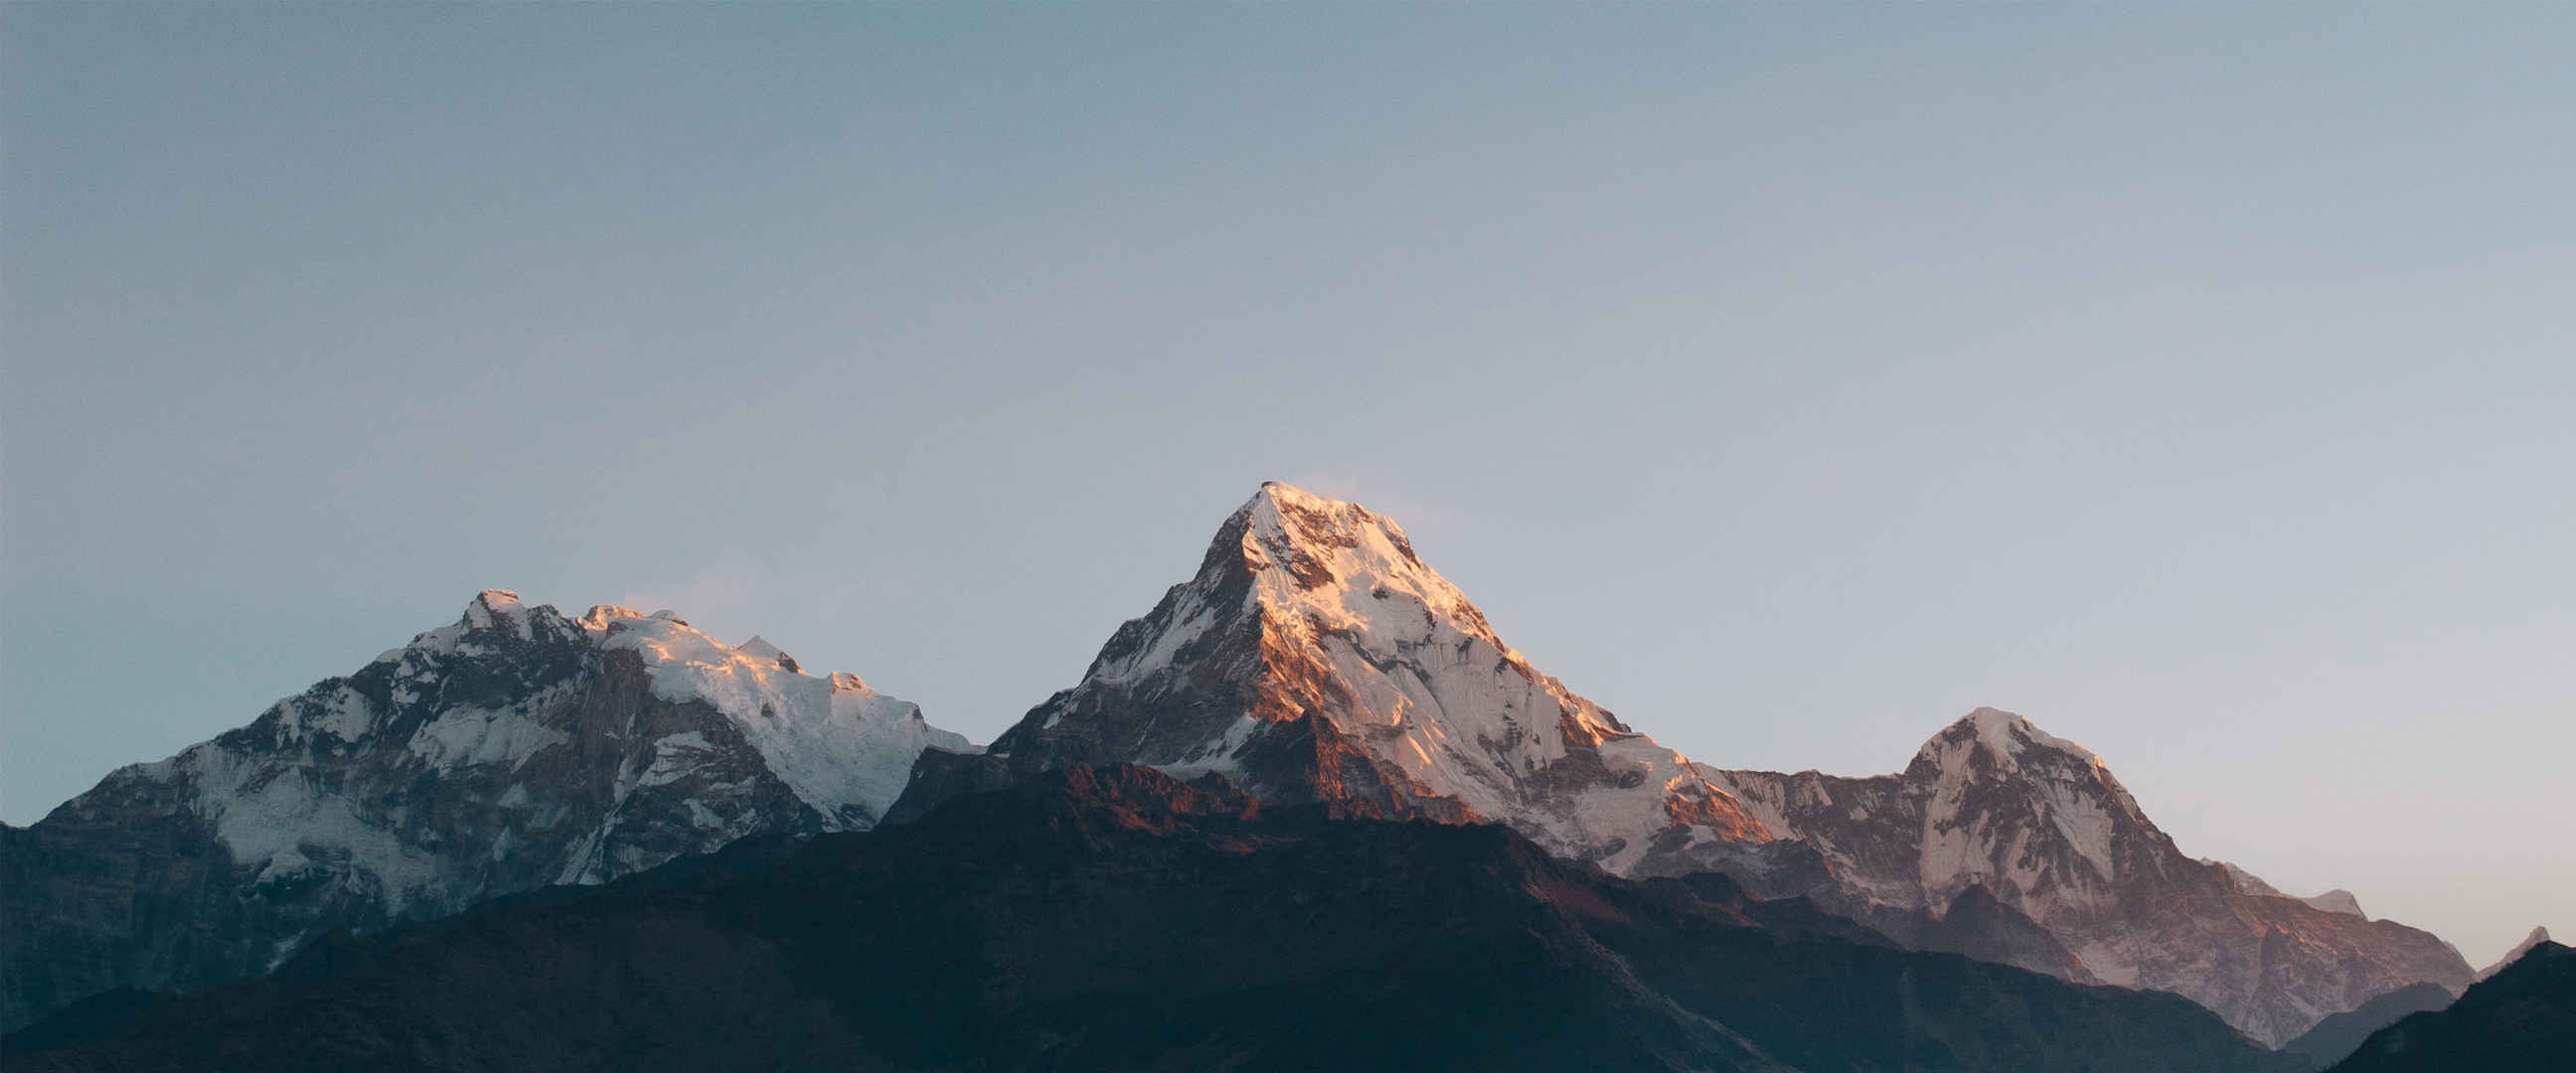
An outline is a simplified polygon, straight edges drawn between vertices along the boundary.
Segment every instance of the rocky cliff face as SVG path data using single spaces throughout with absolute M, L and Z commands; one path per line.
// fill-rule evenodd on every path
M 1398 524 L 1359 507 L 1272 482 L 1225 520 L 1194 577 L 1112 635 L 1080 683 L 1039 705 L 993 743 L 985 763 L 926 765 L 924 783 L 898 815 L 915 813 L 959 788 L 1080 764 L 1133 761 L 1186 777 L 1215 772 L 1271 802 L 1328 802 L 1350 815 L 1506 822 L 1555 853 L 1624 874 L 1671 874 L 1720 867 L 1759 878 L 1814 863 L 1794 851 L 1774 861 L 1767 829 L 1679 756 L 1544 674 L 1502 640 L 1461 592 L 1422 562 Z
M 2010 713 L 1982 708 L 1931 738 L 1901 774 L 1868 778 L 1702 769 L 1774 831 L 1816 847 L 1841 885 L 1880 905 L 1941 907 L 1969 889 L 1983 889 L 2049 931 L 2102 982 L 2176 992 L 2201 1002 L 2259 1040 L 2278 1045 L 2332 1014 L 2413 983 L 2431 980 L 2455 994 L 2469 984 L 2469 968 L 2455 950 L 2427 932 L 2363 917 L 2347 895 L 2325 907 L 2285 896 L 2229 865 L 2189 859 L 2148 819 L 2101 758 Z
M 0 827 L 0 882 L 9 906 L 0 931 L 0 1024 L 14 1027 L 67 1002 L 114 987 L 185 988 L 270 969 L 318 934 L 443 916 L 493 896 L 549 884 L 593 884 L 760 833 L 799 834 L 871 827 L 900 790 L 913 759 L 925 746 L 971 752 L 967 739 L 928 726 L 914 705 L 869 690 L 854 676 L 808 677 L 766 641 L 725 647 L 672 615 L 601 606 L 577 620 L 497 590 L 477 595 L 459 620 L 273 706 L 250 724 L 158 762 L 125 767 L 29 828 Z

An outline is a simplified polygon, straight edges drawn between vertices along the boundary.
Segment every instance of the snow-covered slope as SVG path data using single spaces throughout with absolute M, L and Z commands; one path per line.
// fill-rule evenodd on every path
M 1323 801 L 1359 813 L 1508 822 L 1554 852 L 1626 873 L 1667 873 L 1760 860 L 1770 835 L 1728 795 L 1715 789 L 1682 758 L 1546 675 L 1503 641 L 1459 590 L 1422 562 L 1399 525 L 1357 506 L 1270 482 L 1226 520 L 1192 580 L 1172 588 L 1152 611 L 1116 630 L 1079 684 L 1048 699 L 992 743 L 992 764 L 1024 773 L 1087 763 L 1134 761 L 1186 777 L 1217 773 L 1272 801 Z
M 2009 713 L 1986 707 L 1960 720 L 1926 742 L 1902 774 L 1869 778 L 1702 769 L 1712 781 L 1739 797 L 1769 829 L 1818 848 L 1843 886 L 1885 906 L 1938 908 L 1971 887 L 1982 887 L 2056 936 L 2092 974 L 2109 983 L 2171 991 L 2191 997 L 2258 1039 L 2277 1044 L 2378 994 L 2421 981 L 2437 982 L 2456 994 L 2468 984 L 2468 967 L 2446 943 L 2417 929 L 2364 917 L 2350 895 L 2288 898 L 2239 868 L 2188 858 L 2149 820 L 2100 756 Z
M 758 834 L 794 835 L 871 827 L 901 791 L 914 758 L 926 747 L 971 753 L 967 739 L 929 726 L 914 705 L 867 689 L 855 675 L 809 676 L 765 640 L 726 647 L 670 613 L 599 606 L 577 620 L 499 589 L 478 594 L 455 623 L 422 633 L 355 672 L 280 701 L 250 724 L 161 761 L 124 767 L 28 829 L 0 829 L 0 870 L 12 902 L 0 935 L 0 1019 L 11 1027 L 70 1000 L 114 986 L 181 987 L 267 969 L 321 931 L 436 917 L 496 895 L 557 883 L 596 883 Z

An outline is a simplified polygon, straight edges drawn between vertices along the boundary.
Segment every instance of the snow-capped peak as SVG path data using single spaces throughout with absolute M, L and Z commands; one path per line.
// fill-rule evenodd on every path
M 1280 572 L 1295 594 L 1322 590 L 1334 595 L 1366 582 L 1392 582 L 1424 600 L 1434 611 L 1448 613 L 1464 607 L 1481 622 L 1461 592 L 1420 561 L 1401 526 L 1358 505 L 1313 494 L 1283 483 L 1267 482 L 1235 515 L 1247 522 L 1241 545 L 1248 566 L 1261 573 Z M 1293 594 L 1284 591 L 1271 594 L 1286 599 Z
M 597 631 L 605 630 L 610 621 L 623 618 L 642 618 L 644 614 L 636 609 L 617 605 L 593 605 L 576 623 L 588 630 Z
M 1400 524 L 1356 504 L 1321 496 L 1281 482 L 1267 482 L 1236 514 L 1246 523 L 1240 544 L 1245 564 L 1254 574 L 1252 605 L 1271 611 L 1273 620 L 1346 637 L 1374 657 L 1392 658 L 1446 630 L 1490 644 L 1516 672 L 1534 679 L 1540 677 L 1521 653 L 1502 641 L 1481 612 L 1458 588 L 1422 561 Z M 1595 731 L 1623 732 L 1614 722 L 1585 717 Z
M 736 726 L 790 790 L 834 826 L 871 824 L 900 794 L 912 757 L 927 745 L 958 753 L 976 751 L 965 737 L 928 726 L 913 704 L 867 689 L 856 675 L 807 676 L 795 660 L 758 635 L 737 646 L 724 645 L 667 609 L 646 614 L 618 605 L 595 605 L 579 619 L 566 619 L 550 605 L 526 606 L 515 592 L 496 589 L 477 594 L 458 623 L 418 635 L 410 645 L 378 657 L 396 664 L 395 700 L 406 703 L 434 692 L 444 661 L 489 650 L 476 634 L 498 628 L 525 640 L 570 641 L 604 652 L 631 652 L 641 657 L 655 695 L 673 703 L 704 701 Z M 344 730 L 361 724 L 355 716 L 333 717 L 329 725 Z
M 1964 762 L 1967 751 L 1982 750 L 2001 771 L 2019 771 L 2019 759 L 2029 749 L 2038 748 L 2074 759 L 2107 773 L 2108 764 L 2099 755 L 2072 741 L 2042 732 L 2029 720 L 2014 713 L 1990 707 L 1980 707 L 1929 739 L 1918 751 L 1917 760 L 1931 762 L 1946 768 Z
M 1967 885 L 1978 883 L 2020 902 L 2017 906 L 2044 924 L 2062 906 L 2095 904 L 2112 897 L 2110 882 L 2120 873 L 2119 847 L 2131 835 L 2148 837 L 2153 828 L 2101 757 L 2075 743 L 2040 731 L 2027 719 L 2000 709 L 1980 707 L 1932 737 L 1918 752 L 1905 776 L 1928 788 L 1919 879 L 1934 903 L 1945 901 Z M 2051 839 L 2072 854 L 2056 859 L 2030 852 L 2020 840 L 2032 832 Z M 2044 890 L 2051 892 L 2044 901 L 2023 898 Z M 2043 821 L 2043 827 L 2024 827 L 2029 818 Z
M 602 615 L 603 649 L 637 651 L 643 658 L 657 696 L 675 702 L 704 701 L 729 718 L 793 792 L 834 823 L 852 815 L 872 823 L 902 791 L 912 757 L 926 745 L 953 752 L 977 751 L 964 736 L 928 727 L 915 705 L 866 688 L 855 675 L 811 676 L 758 635 L 739 646 L 727 646 L 666 611 L 640 617 Z
M 927 749 L 976 753 L 965 737 L 930 726 L 914 705 L 866 688 L 855 675 L 812 678 L 764 640 L 728 647 L 671 614 L 601 605 L 577 619 L 495 588 L 472 596 L 462 614 L 344 676 L 326 677 L 241 726 L 156 763 L 128 765 L 55 812 L 50 829 L 100 855 L 66 873 L 51 900 L 96 907 L 93 945 L 64 947 L 69 973 L 35 993 L 58 1003 L 111 987 L 188 988 L 270 970 L 318 935 L 443 916 L 490 897 L 555 883 L 599 883 L 758 835 L 790 836 L 873 827 L 905 787 L 915 760 Z M 19 979 L 0 972 L 0 1013 L 26 1009 Z M 115 950 L 179 951 L 170 959 L 129 959 Z
M 462 617 L 463 625 L 472 630 L 500 628 L 513 629 L 523 640 L 531 636 L 530 626 L 524 616 L 522 603 L 517 593 L 509 590 L 493 589 L 480 592 L 467 606 Z
M 1772 830 L 1815 847 L 1845 887 L 1876 903 L 1938 910 L 1977 887 L 2042 928 L 2100 983 L 2172 991 L 2200 1002 L 2258 1040 L 2277 1045 L 2307 1030 L 2320 1016 L 2349 1006 L 2359 980 L 2373 993 L 2429 979 L 2457 992 L 2468 968 L 2453 949 L 2433 936 L 2384 921 L 2363 926 L 2359 903 L 2342 891 L 2296 900 L 2233 864 L 2184 857 L 2095 754 L 2000 709 L 1980 708 L 1935 734 L 1901 774 L 1868 778 L 1747 771 L 1712 772 Z
M 1220 772 L 1261 796 L 1321 796 L 1376 808 L 1508 821 L 1553 849 L 1620 871 L 1657 867 L 1676 870 L 1770 841 L 1763 826 L 1676 753 L 1629 729 L 1506 646 L 1467 597 L 1423 562 L 1400 525 L 1359 506 L 1270 481 L 1226 518 L 1192 579 L 1169 590 L 1151 613 L 1123 624 L 1103 647 L 1083 682 L 1042 704 L 993 743 L 992 754 L 1025 771 L 1119 759 L 1186 776 Z
M 1401 647 L 1421 643 L 1444 626 L 1493 646 L 1507 663 L 1526 672 L 1527 662 L 1495 636 L 1482 615 L 1458 589 L 1421 562 L 1400 525 L 1365 508 L 1272 481 L 1231 513 L 1203 560 L 1198 577 L 1170 592 L 1166 607 L 1129 625 L 1147 642 L 1130 647 L 1113 642 L 1090 672 L 1093 680 L 1138 681 L 1174 664 L 1213 630 L 1252 627 L 1310 641 L 1321 634 L 1345 638 L 1377 658 L 1393 657 Z
M 792 672 L 801 672 L 801 666 L 795 659 L 758 634 L 735 647 L 737 651 L 758 659 L 766 659 L 776 663 L 785 670 Z
M 527 607 L 515 591 L 488 588 L 470 599 L 459 618 L 454 623 L 416 634 L 407 645 L 378 654 L 374 663 L 400 663 L 417 671 L 439 658 L 474 651 L 481 643 L 470 636 L 495 631 L 511 634 L 521 641 L 536 640 L 541 631 L 552 637 L 572 634 L 576 624 L 564 618 L 550 606 Z

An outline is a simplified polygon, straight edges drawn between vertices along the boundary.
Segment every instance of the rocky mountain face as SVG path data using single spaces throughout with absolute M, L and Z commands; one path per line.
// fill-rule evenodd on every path
M 1397 523 L 1359 507 L 1272 482 L 1225 520 L 1193 579 L 1172 588 L 1148 614 L 1117 629 L 1079 684 L 1050 698 L 995 740 L 982 761 L 931 760 L 898 818 L 960 791 L 1076 764 L 1134 762 L 1184 776 L 1218 773 L 1267 801 L 1328 802 L 1353 815 L 1506 822 L 1551 851 L 1623 874 L 1672 874 L 1721 867 L 1756 879 L 1815 866 L 1812 854 L 1771 855 L 1769 831 L 1681 757 L 1539 671 L 1500 638 L 1464 594 L 1421 561 Z
M 2576 950 L 2544 939 L 2441 1010 L 2410 1015 L 2369 1036 L 2351 1056 L 2332 1067 L 2333 1073 L 2523 1073 L 2576 1069 Z
M 321 933 L 442 917 L 494 896 L 554 884 L 595 884 L 751 836 L 868 829 L 900 793 L 913 760 L 926 746 L 971 753 L 967 739 L 929 726 L 914 705 L 867 689 L 855 675 L 809 676 L 764 640 L 726 647 L 671 615 L 602 606 L 577 619 L 495 589 L 476 596 L 459 620 L 276 704 L 251 723 L 162 761 L 125 767 L 27 829 L 0 825 L 0 1025 L 14 1028 L 68 1002 L 116 987 L 182 989 L 269 970 Z
M 599 888 L 535 892 L 441 921 L 314 947 L 276 975 L 182 997 L 104 998 L 0 1043 L 11 1071 L 613 1068 L 626 1070 L 1453 1069 L 2228 1071 L 2290 1073 L 2302 1063 L 2255 1047 L 2207 1012 L 2175 996 L 2082 986 L 1957 956 L 1903 951 L 1801 901 L 1760 902 L 1713 873 L 1632 883 L 1553 856 L 1504 827 L 1338 818 L 1323 806 L 1265 807 L 1210 779 L 1192 785 L 1144 768 L 1075 766 L 952 800 L 912 824 L 721 854 Z
M 2148 819 L 2101 758 L 2008 712 L 1982 708 L 1931 738 L 1902 773 L 1868 778 L 1701 769 L 1773 831 L 1820 850 L 1839 884 L 1877 904 L 1901 907 L 1941 907 L 1969 889 L 1982 889 L 2047 930 L 2102 982 L 2176 992 L 2208 1006 L 2257 1039 L 2277 1046 L 2330 1015 L 2416 982 L 2432 981 L 2455 994 L 2470 983 L 2470 969 L 2453 948 L 2427 932 L 2363 916 L 2347 896 L 2328 908 L 2283 895 L 2231 866 L 2188 858 Z
M 1981 709 L 1929 741 L 1904 774 L 1861 779 L 1724 770 L 1687 761 L 1542 673 L 1500 639 L 1474 604 L 1421 560 L 1399 525 L 1366 509 L 1272 483 L 1227 519 L 1193 577 L 1113 635 L 1080 683 L 1037 706 L 978 758 L 926 753 L 891 823 L 957 794 L 1076 764 L 1135 762 L 1184 776 L 1217 772 L 1269 802 L 1326 802 L 1354 815 L 1504 822 L 1554 853 L 1633 878 L 1720 870 L 1765 897 L 1798 894 L 1915 947 L 1967 953 L 2071 979 L 2173 991 L 2195 998 L 2257 1038 L 2275 1044 L 2372 997 L 2423 980 L 2465 988 L 2470 970 L 2446 944 L 2421 931 L 2363 917 L 2348 895 L 2309 902 L 2245 890 L 2225 867 L 2183 857 L 2095 755 L 2004 712 Z

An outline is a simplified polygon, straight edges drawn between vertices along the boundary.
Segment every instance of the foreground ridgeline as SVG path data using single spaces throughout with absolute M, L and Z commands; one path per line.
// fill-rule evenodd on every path
M 2371 1035 L 2350 1057 L 2332 1067 L 2334 1073 L 2532 1073 L 2576 1069 L 2576 950 L 2544 939 L 2528 944 L 2445 1009 L 2412 1014 Z
M 1004 790 L 959 796 L 913 824 L 786 845 L 769 841 L 567 896 L 522 896 L 448 921 L 314 947 L 276 975 L 170 1000 L 120 994 L 89 1002 L 8 1043 L 12 1073 L 129 1070 L 833 1069 L 838 1070 L 1170 1069 L 1859 1070 L 2305 1071 L 2304 1061 L 2258 1049 L 2205 1010 L 2173 995 L 2083 986 L 1958 956 L 1905 951 L 1799 901 L 1758 903 L 1717 874 L 1633 883 L 1554 856 L 1504 827 L 1334 818 L 1322 806 L 1265 807 L 1215 782 L 1192 786 L 1147 768 L 1116 766 L 1041 773 Z
M 2274 1068 L 2199 1010 L 2272 1047 L 2350 1010 L 2303 1053 L 2340 1052 L 2369 1030 L 2467 989 L 2472 968 L 2431 934 L 2366 915 L 2348 893 L 2291 898 L 2231 865 L 2189 858 L 2148 819 L 2102 759 L 2009 713 L 1983 708 L 1932 736 L 1902 773 L 1864 778 L 1722 769 L 1680 756 L 1540 671 L 1419 555 L 1399 525 L 1358 506 L 1271 483 L 1225 520 L 1194 574 L 1110 638 L 1086 673 L 980 750 L 847 674 L 813 677 L 764 640 L 722 645 L 669 614 L 600 607 L 578 619 L 487 591 L 460 618 L 172 759 L 123 769 L 28 829 L 0 826 L 0 1028 L 94 997 L 20 1039 L 93 1040 L 98 1061 L 158 1053 L 147 1040 L 249 1041 L 259 1018 L 410 1018 L 404 1031 L 462 1033 L 468 1018 L 537 1019 L 422 1062 L 439 1069 L 550 1065 L 546 1026 L 601 1053 L 707 1055 L 722 1042 L 688 1015 L 735 1018 L 736 1067 L 847 1048 L 895 1069 L 946 1063 L 1300 1063 L 1339 1043 L 1346 1063 L 1404 1054 L 1513 1066 L 2007 1069 Z M 175 1004 L 145 996 L 269 972 L 291 959 L 291 974 Z M 314 1066 L 384 1059 L 364 1039 L 314 1039 Z M 1439 868 L 1506 868 L 1518 895 Z M 406 973 L 439 972 L 478 991 L 454 995 Z M 1039 813 L 1091 833 L 1063 844 Z M 517 908 L 454 919 L 505 895 Z
M 2538 946 L 2551 941 L 2551 936 L 2545 927 L 2536 927 L 2526 937 L 2496 962 L 2478 972 L 2477 979 L 2484 980 L 2493 976 L 2520 960 L 2528 952 Z
M 162 761 L 125 767 L 26 830 L 0 826 L 0 881 L 9 904 L 0 931 L 0 1027 L 14 1028 L 68 1002 L 116 987 L 183 989 L 270 969 L 320 934 L 445 916 L 489 897 L 554 884 L 591 884 L 717 849 L 744 836 L 867 829 L 901 791 L 914 757 L 926 746 L 971 751 L 966 738 L 928 726 L 915 706 L 866 688 L 855 675 L 804 676 L 792 658 L 756 638 L 736 649 L 716 642 L 671 614 L 599 606 L 577 620 L 495 589 L 476 596 L 459 620 L 273 706 L 252 723 Z

